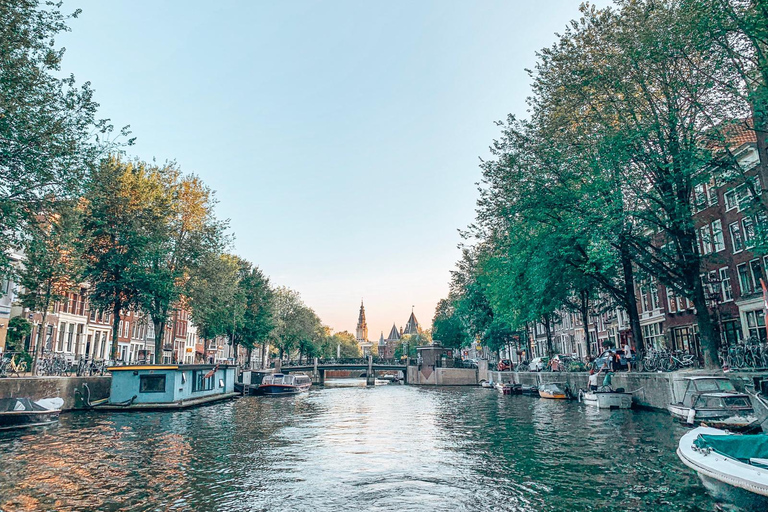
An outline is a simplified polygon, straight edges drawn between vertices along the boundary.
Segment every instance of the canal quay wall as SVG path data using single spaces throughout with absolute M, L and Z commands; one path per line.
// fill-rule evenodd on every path
M 90 394 L 90 400 L 93 401 L 108 397 L 110 393 L 111 376 L 91 376 L 89 377 L 34 377 L 6 378 L 0 379 L 0 398 L 28 398 L 35 400 L 46 398 L 61 397 L 64 401 L 63 410 L 85 409 L 83 395 L 86 391 L 83 385 L 87 384 Z
M 768 378 L 768 372 L 730 372 L 698 370 L 663 372 L 615 372 L 612 377 L 612 385 L 614 389 L 621 388 L 633 394 L 633 402 L 639 406 L 653 409 L 666 410 L 669 404 L 681 401 L 687 384 L 686 378 L 698 376 L 715 376 L 729 378 L 736 388 L 741 391 L 752 390 L 756 379 Z M 588 372 L 503 372 L 488 370 L 479 374 L 480 379 L 504 383 L 510 382 L 530 386 L 538 386 L 548 383 L 565 383 L 575 392 L 588 387 Z
M 469 368 L 444 368 L 440 367 L 434 368 L 428 367 L 408 366 L 407 385 L 444 386 L 475 386 L 479 384 L 478 375 L 478 370 Z

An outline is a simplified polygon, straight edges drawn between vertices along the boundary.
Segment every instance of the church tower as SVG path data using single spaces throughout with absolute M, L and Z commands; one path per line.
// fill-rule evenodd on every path
M 366 321 L 364 305 L 361 299 L 361 304 L 357 326 L 356 331 L 356 338 L 359 343 L 364 343 L 368 341 L 368 330 Z

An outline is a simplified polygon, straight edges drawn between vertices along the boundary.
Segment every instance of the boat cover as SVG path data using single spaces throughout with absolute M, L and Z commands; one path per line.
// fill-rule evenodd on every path
M 768 458 L 768 435 L 763 434 L 751 435 L 716 435 L 700 434 L 693 444 L 698 448 L 709 448 L 717 453 L 726 457 L 733 458 L 745 463 L 750 463 L 750 459 L 764 458 Z

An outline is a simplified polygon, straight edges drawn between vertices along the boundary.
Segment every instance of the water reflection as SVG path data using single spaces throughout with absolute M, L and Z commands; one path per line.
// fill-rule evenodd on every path
M 683 429 L 662 413 L 623 411 L 599 411 L 580 404 L 513 396 L 475 388 L 415 388 L 403 386 L 355 387 L 317 389 L 297 397 L 253 397 L 186 411 L 163 413 L 75 413 L 62 416 L 59 427 L 0 435 L 0 509 L 6 512 L 34 510 L 354 510 L 596 510 L 713 511 L 714 505 L 694 474 L 681 465 L 673 452 Z

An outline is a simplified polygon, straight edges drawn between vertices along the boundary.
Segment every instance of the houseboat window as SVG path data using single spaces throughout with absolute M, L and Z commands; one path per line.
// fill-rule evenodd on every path
M 695 382 L 699 391 L 735 391 L 733 384 L 728 380 L 706 379 L 702 379 Z
M 213 375 L 207 378 L 205 378 L 208 372 L 204 371 L 195 371 L 193 374 L 193 392 L 199 391 L 203 391 L 212 390 L 214 386 L 214 377 Z
M 722 401 L 719 397 L 705 396 L 700 396 L 697 401 L 695 407 L 700 408 L 719 409 L 724 407 Z
M 181 377 L 182 384 L 186 384 L 187 380 L 187 377 L 185 372 L 182 372 Z
M 225 384 L 224 385 L 224 381 L 223 379 L 219 379 L 219 387 L 222 387 L 223 388 Z
M 140 392 L 145 393 L 165 393 L 166 375 L 140 375 Z

